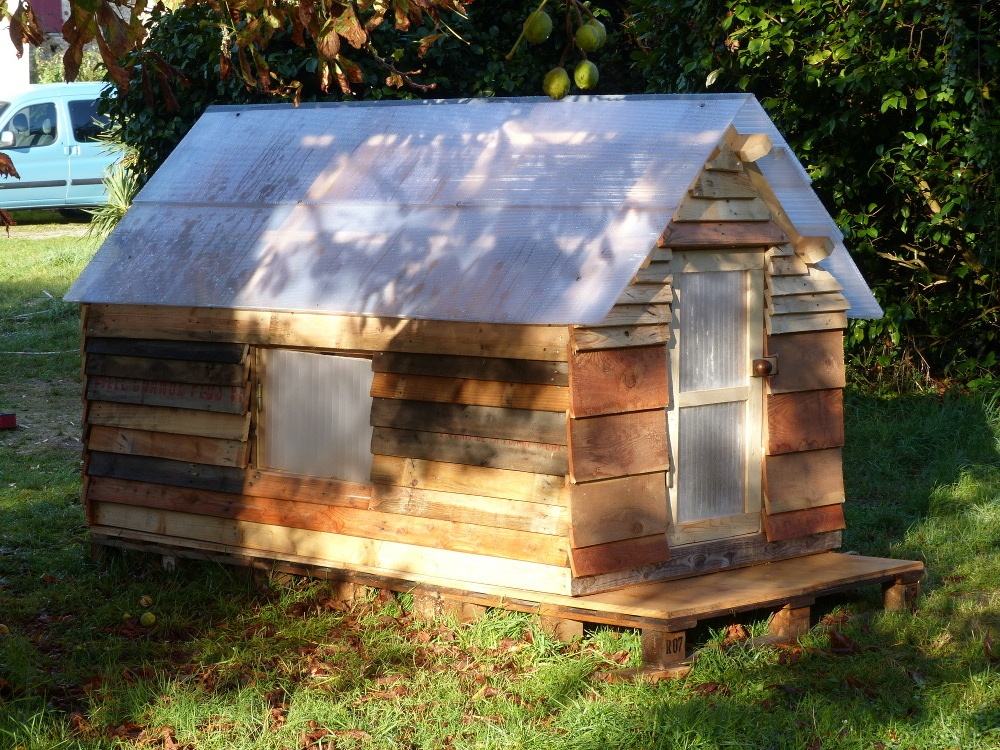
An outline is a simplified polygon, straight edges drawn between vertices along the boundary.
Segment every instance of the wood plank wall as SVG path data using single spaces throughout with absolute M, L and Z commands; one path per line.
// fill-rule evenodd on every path
M 221 545 L 250 554 L 371 572 L 386 571 L 424 577 L 455 578 L 553 593 L 569 593 L 567 457 L 567 329 L 443 324 L 438 326 L 326 316 L 138 307 L 86 306 L 84 310 L 86 393 L 86 502 L 95 538 L 127 536 L 195 550 Z M 374 449 L 372 483 L 354 484 L 333 479 L 301 477 L 251 466 L 253 431 L 252 345 L 315 348 L 319 341 L 339 342 L 355 353 L 372 354 Z M 367 351 L 366 346 L 388 347 L 394 351 Z

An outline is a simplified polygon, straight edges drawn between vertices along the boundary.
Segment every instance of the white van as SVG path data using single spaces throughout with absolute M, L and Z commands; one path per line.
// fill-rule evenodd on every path
M 98 100 L 106 83 L 41 84 L 19 89 L 7 96 L 0 92 L 0 150 L 11 158 L 20 178 L 0 178 L 0 208 L 8 210 L 28 208 L 64 208 L 95 206 L 107 202 L 107 192 L 103 182 L 104 174 L 117 157 L 97 138 L 106 126 L 106 119 L 97 113 Z

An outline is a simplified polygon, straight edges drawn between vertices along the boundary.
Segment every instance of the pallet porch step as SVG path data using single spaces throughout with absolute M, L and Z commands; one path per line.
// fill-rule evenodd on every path
M 543 627 L 566 640 L 582 633 L 584 624 L 637 628 L 642 634 L 643 668 L 631 676 L 658 679 L 683 675 L 687 656 L 686 632 L 701 621 L 756 610 L 775 610 L 769 624 L 769 634 L 775 641 L 793 641 L 809 629 L 810 606 L 820 597 L 873 585 L 882 585 L 884 608 L 894 610 L 912 608 L 919 594 L 925 566 L 920 562 L 826 552 L 674 580 L 634 585 L 616 591 L 573 597 L 444 580 L 394 578 L 383 574 L 313 565 L 308 559 L 269 555 L 249 556 L 246 549 L 224 549 L 225 545 L 203 545 L 200 549 L 186 548 L 180 539 L 133 531 L 127 538 L 121 530 L 93 527 L 90 540 L 96 545 L 130 548 L 174 558 L 187 557 L 333 580 L 412 594 L 419 614 L 427 618 L 448 614 L 461 619 L 474 619 L 489 606 L 540 615 Z

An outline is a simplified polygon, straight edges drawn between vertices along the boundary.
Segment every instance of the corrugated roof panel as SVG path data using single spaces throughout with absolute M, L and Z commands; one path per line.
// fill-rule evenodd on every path
M 601 321 L 650 251 L 685 192 L 736 115 L 759 119 L 764 111 L 747 95 L 582 98 L 552 102 L 546 98 L 316 105 L 297 109 L 285 106 L 211 107 L 155 175 L 67 296 L 73 301 L 321 312 L 362 315 L 527 324 L 592 324 Z M 816 206 L 790 189 L 800 179 L 778 163 L 773 175 L 787 183 L 792 210 L 812 220 Z

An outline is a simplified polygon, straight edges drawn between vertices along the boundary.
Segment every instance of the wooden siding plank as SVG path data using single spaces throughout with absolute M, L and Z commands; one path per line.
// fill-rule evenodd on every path
M 543 534 L 566 536 L 568 528 L 566 509 L 558 506 L 536 503 L 507 500 L 498 498 L 379 484 L 374 484 L 369 508 L 375 511 L 449 521 L 466 524 Z M 490 535 L 484 531 L 484 541 Z
M 633 283 L 624 290 L 619 297 L 616 304 L 670 304 L 673 299 L 672 288 L 667 284 Z
M 843 392 L 839 389 L 831 389 L 769 395 L 767 399 L 767 443 L 769 455 L 838 447 L 844 445 Z
M 372 403 L 370 422 L 372 426 L 441 433 L 566 445 L 566 413 L 418 401 L 403 401 L 392 399 L 375 398 Z
M 125 428 L 244 441 L 248 438 L 250 419 L 249 413 L 240 415 L 153 406 L 147 406 L 94 401 L 89 404 L 87 415 L 88 424 Z
M 841 292 L 844 287 L 830 274 L 814 268 L 806 276 L 793 276 L 768 279 L 768 289 L 773 296 L 810 294 L 832 292 Z
M 362 509 L 289 500 L 277 503 L 267 499 L 216 492 L 194 491 L 138 482 L 103 483 L 94 480 L 90 486 L 91 499 L 98 502 L 109 502 L 265 524 L 275 526 L 334 533 L 350 536 L 411 544 L 418 547 L 479 554 L 488 550 L 492 556 L 550 565 L 567 565 L 568 545 L 562 537 Z
M 658 534 L 639 538 L 629 539 L 570 550 L 570 562 L 574 577 L 593 576 L 666 561 L 670 559 L 670 551 L 665 536 Z
M 691 196 L 699 198 L 724 199 L 757 198 L 758 194 L 749 177 L 741 170 L 737 171 L 727 170 L 711 170 L 701 172 L 690 190 Z
M 647 284 L 669 284 L 672 278 L 673 272 L 670 261 L 659 261 L 653 260 L 648 263 L 637 272 L 632 283 Z
M 249 362 L 234 364 L 211 362 L 197 362 L 97 354 L 88 354 L 85 369 L 86 374 L 125 378 L 195 384 L 209 384 L 219 386 L 239 386 L 247 384 Z
M 772 217 L 772 213 L 766 203 L 758 198 L 746 199 L 715 199 L 686 197 L 681 203 L 673 217 L 673 222 L 760 221 L 769 221 Z
M 767 340 L 768 355 L 778 357 L 778 373 L 768 378 L 767 382 L 771 394 L 813 390 L 843 388 L 846 383 L 844 356 L 844 337 L 840 330 L 784 334 L 771 336 Z
M 226 342 L 364 352 L 391 351 L 552 361 L 565 361 L 569 331 L 564 326 L 526 326 L 435 321 L 425 321 L 297 313 L 265 312 L 218 309 L 88 304 L 87 332 L 88 336 Z
M 620 326 L 654 325 L 667 324 L 671 319 L 671 310 L 669 304 L 616 304 L 598 324 L 591 325 L 592 328 Z
M 274 499 L 279 501 L 294 500 L 303 502 L 365 509 L 369 507 L 372 491 L 370 485 L 329 478 L 301 476 L 278 471 L 254 469 L 246 475 L 242 493 L 248 496 Z
M 570 414 L 575 417 L 582 417 L 663 408 L 669 405 L 669 389 L 666 348 L 659 345 L 573 353 L 570 360 Z
M 88 380 L 86 392 L 89 399 L 110 402 L 181 408 L 238 414 L 246 413 L 248 407 L 249 389 L 245 387 L 119 378 L 93 374 Z
M 768 543 L 763 533 L 688 545 L 671 547 L 669 561 L 631 568 L 616 572 L 574 579 L 572 587 L 574 595 L 598 595 L 603 591 L 612 592 L 639 584 L 696 576 L 716 570 L 755 566 L 768 561 L 799 557 L 840 547 L 842 532 L 834 532 Z M 693 578 L 691 580 L 703 583 L 705 579 Z
M 224 467 L 166 459 L 91 451 L 86 469 L 90 476 L 149 482 L 160 484 L 236 494 L 241 492 L 244 481 L 244 470 L 240 468 Z
M 575 328 L 573 336 L 573 351 L 575 352 L 622 348 L 636 346 L 649 346 L 668 343 L 670 339 L 670 330 L 668 325 L 659 325 L 655 326 L 633 326 L 606 328 Z
M 771 278 L 790 276 L 800 276 L 808 273 L 808 266 L 801 259 L 796 256 L 786 257 L 782 256 L 769 257 L 769 271 Z
M 373 482 L 378 483 L 440 491 L 563 506 L 569 502 L 565 476 L 540 474 L 401 457 L 375 454 L 373 458 L 371 477 Z
M 372 371 L 412 375 L 424 375 L 516 383 L 530 383 L 544 385 L 568 385 L 568 366 L 566 362 L 539 361 L 478 357 L 447 356 L 393 352 L 377 352 L 372 357 Z
M 821 293 L 817 294 L 795 295 L 776 297 L 769 297 L 768 304 L 768 310 L 773 315 L 804 314 L 810 314 L 843 311 L 849 309 L 850 305 L 843 295 L 836 293 Z
M 284 527 L 100 502 L 95 509 L 96 524 L 110 529 L 127 529 L 173 537 L 181 544 L 188 540 L 212 546 L 223 545 L 236 553 L 243 549 L 287 555 L 322 566 L 374 573 L 396 573 L 412 576 L 429 576 L 445 580 L 459 580 L 526 590 L 565 594 L 571 589 L 569 567 L 545 565 L 484 555 L 416 547 L 410 544 L 369 539 L 340 534 Z
M 570 485 L 570 539 L 572 547 L 584 547 L 665 532 L 669 523 L 666 473 L 659 472 L 580 484 Z
M 164 458 L 179 461 L 222 466 L 247 467 L 250 444 L 242 441 L 218 439 L 187 435 L 181 436 L 159 432 L 92 425 L 87 436 L 87 450 Z
M 790 242 L 790 238 L 775 222 L 712 222 L 671 223 L 658 241 L 658 245 L 676 248 L 714 247 L 719 248 L 764 247 Z
M 405 375 L 378 372 L 374 375 L 371 391 L 372 398 L 413 400 L 532 410 L 563 412 L 568 408 L 568 389 L 560 386 L 496 382 L 492 381 L 418 375 Z
M 86 353 L 139 357 L 238 364 L 243 363 L 247 358 L 250 348 L 245 344 L 229 344 L 225 343 L 135 339 L 131 338 L 107 338 L 93 337 L 86 340 Z
M 765 479 L 764 496 L 767 513 L 774 514 L 845 502 L 845 496 L 842 459 L 842 452 L 839 447 L 821 450 L 781 454 L 765 457 Z
M 666 415 L 663 409 L 570 420 L 570 468 L 573 481 L 582 482 L 645 473 L 669 470 L 669 453 L 667 445 Z
M 769 542 L 781 541 L 844 529 L 846 525 L 842 504 L 834 504 L 825 506 L 763 516 L 764 531 Z
M 563 475 L 567 473 L 567 451 L 566 446 L 468 436 L 447 435 L 436 433 L 377 427 L 373 430 L 372 453 L 441 461 L 540 474 Z
M 804 314 L 770 315 L 766 317 L 766 326 L 768 335 L 776 335 L 788 333 L 823 330 L 845 330 L 847 326 L 847 318 L 845 312 L 826 312 L 815 314 Z

